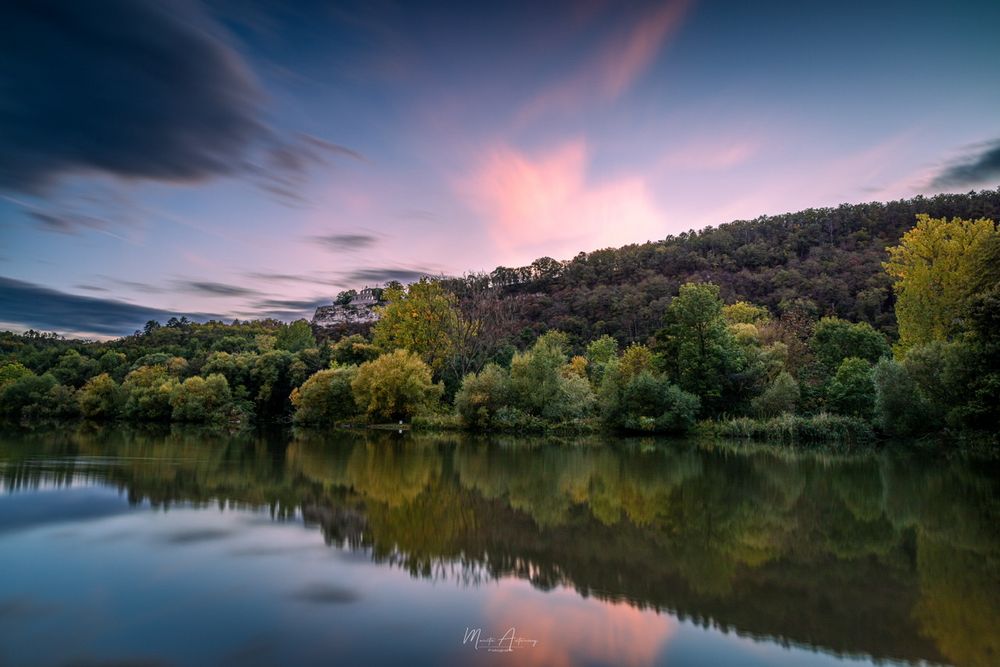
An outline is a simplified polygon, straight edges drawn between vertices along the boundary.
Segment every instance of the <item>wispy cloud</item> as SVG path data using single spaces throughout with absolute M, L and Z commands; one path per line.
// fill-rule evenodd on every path
M 930 184 L 932 188 L 964 187 L 969 186 L 994 184 L 1000 181 L 1000 139 L 968 146 L 965 154 L 950 164 L 934 177 Z
M 473 169 L 469 178 L 456 184 L 460 194 L 465 197 L 472 209 L 485 219 L 492 237 L 499 246 L 508 251 L 518 250 L 524 259 L 532 253 L 572 253 L 582 249 L 601 247 L 658 238 L 664 235 L 663 218 L 644 179 L 633 174 L 597 183 L 588 181 L 588 147 L 584 140 L 576 140 L 540 155 L 529 155 L 504 145 L 496 147 Z
M 690 4 L 688 0 L 670 0 L 638 16 L 630 24 L 607 39 L 594 56 L 588 60 L 569 78 L 548 88 L 533 98 L 519 111 L 517 120 L 522 123 L 553 111 L 571 111 L 576 113 L 581 105 L 594 100 L 608 101 L 616 99 L 626 92 L 654 61 L 671 35 L 675 33 L 682 23 Z
M 423 277 L 435 275 L 432 271 L 421 269 L 391 268 L 362 268 L 347 272 L 343 275 L 347 281 L 357 283 L 382 283 L 394 280 L 405 283 L 416 281 Z
M 370 234 L 356 233 L 349 234 L 340 234 L 318 235 L 306 237 L 307 241 L 321 246 L 328 250 L 337 251 L 354 251 L 367 248 L 375 245 L 378 241 L 378 237 Z
M 176 313 L 117 300 L 83 296 L 64 292 L 32 283 L 0 276 L 0 308 L 4 321 L 34 328 L 64 332 L 86 332 L 109 335 L 126 335 L 141 327 L 145 322 L 152 319 L 163 321 L 174 315 L 184 315 L 194 320 L 220 319 L 218 315 L 201 313 Z

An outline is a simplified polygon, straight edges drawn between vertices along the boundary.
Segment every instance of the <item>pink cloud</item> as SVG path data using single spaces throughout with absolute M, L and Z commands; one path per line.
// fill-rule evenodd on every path
M 664 235 L 664 218 L 656 204 L 644 179 L 635 175 L 628 175 L 597 183 L 588 182 L 588 149 L 584 140 L 575 140 L 535 157 L 504 145 L 492 149 L 468 177 L 459 181 L 458 190 L 473 210 L 486 221 L 491 238 L 507 255 L 516 254 L 519 260 L 529 261 L 542 253 L 562 257 L 584 250 L 649 240 Z
M 667 40 L 679 27 L 691 2 L 687 0 L 672 0 L 642 15 L 626 29 L 608 40 L 601 50 L 570 78 L 544 91 L 532 99 L 518 114 L 518 120 L 523 123 L 553 110 L 577 110 L 579 105 L 595 97 L 604 100 L 614 100 L 628 90 L 636 80 L 653 62 Z

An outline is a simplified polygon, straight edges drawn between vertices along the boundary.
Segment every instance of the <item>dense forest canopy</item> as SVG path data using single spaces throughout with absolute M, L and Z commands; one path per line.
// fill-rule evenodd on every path
M 80 416 L 100 420 L 226 422 L 293 419 L 302 424 L 410 420 L 429 416 L 470 429 L 540 431 L 562 428 L 681 433 L 708 419 L 730 436 L 865 440 L 877 432 L 891 437 L 978 430 L 996 442 L 1000 405 L 1000 233 L 993 218 L 1000 218 L 999 190 L 807 211 L 733 223 L 656 242 L 584 254 L 564 263 L 545 257 L 523 268 L 386 287 L 375 325 L 367 333 L 335 337 L 303 320 L 194 323 L 173 317 L 164 325 L 152 321 L 133 335 L 107 342 L 69 341 L 52 334 L 0 334 L 0 415 L 18 421 Z
M 574 341 L 587 341 L 606 333 L 625 343 L 645 340 L 658 329 L 667 304 L 685 282 L 712 282 L 720 286 L 723 299 L 730 304 L 741 299 L 765 306 L 776 314 L 795 306 L 808 308 L 815 317 L 830 315 L 869 323 L 889 335 L 896 334 L 891 280 L 882 267 L 888 247 L 897 243 L 905 231 L 913 227 L 919 213 L 935 218 L 1000 219 L 1000 189 L 960 194 L 947 194 L 881 203 L 850 204 L 736 221 L 651 242 L 581 253 L 567 262 L 543 257 L 521 268 L 499 267 L 489 274 L 445 282 L 458 293 L 484 280 L 518 298 L 519 324 L 530 331 L 527 340 L 546 330 L 557 329 L 568 333 Z

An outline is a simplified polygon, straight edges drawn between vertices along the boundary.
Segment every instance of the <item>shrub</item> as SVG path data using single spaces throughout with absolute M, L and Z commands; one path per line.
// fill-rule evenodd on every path
M 565 421 L 579 418 L 589 413 L 594 406 L 594 396 L 588 382 L 577 374 L 564 372 L 567 362 L 565 333 L 550 332 L 541 336 L 528 351 L 515 354 L 512 360 L 510 373 L 511 401 L 513 406 L 526 413 L 550 421 Z
M 295 408 L 294 419 L 295 423 L 308 424 L 332 423 L 348 419 L 357 414 L 358 410 L 352 390 L 352 382 L 357 374 L 358 367 L 353 365 L 336 367 L 318 371 L 311 376 L 298 388 L 291 392 L 291 402 Z
M 409 419 L 415 414 L 427 409 L 441 397 L 443 386 L 433 383 L 430 367 L 415 354 L 406 350 L 398 349 L 391 353 L 382 355 L 375 360 L 361 364 L 352 383 L 352 392 L 357 404 L 369 418 L 386 420 Z
M 694 425 L 700 406 L 699 398 L 672 384 L 663 376 L 654 376 L 650 371 L 643 371 L 628 380 L 623 390 L 620 408 L 620 424 L 625 430 L 670 433 L 682 433 L 687 431 Z
M 0 414 L 15 420 L 29 421 L 48 418 L 71 417 L 78 413 L 73 389 L 59 384 L 55 377 L 47 373 L 40 376 L 32 375 L 24 375 L 0 388 Z
M 752 400 L 752 408 L 755 414 L 762 417 L 771 417 L 786 413 L 794 413 L 796 405 L 800 397 L 800 391 L 798 383 L 788 372 L 782 370 L 762 394 Z
M 81 414 L 89 419 L 108 420 L 113 419 L 119 416 L 121 411 L 124 397 L 122 387 L 106 372 L 89 379 L 77 394 L 77 400 Z
M 138 367 L 126 376 L 122 386 L 125 397 L 123 412 L 126 417 L 133 420 L 148 421 L 168 421 L 172 415 L 171 396 L 176 380 L 170 377 L 165 366 L 161 365 Z
M 885 433 L 896 435 L 905 435 L 917 432 L 929 425 L 928 417 L 930 410 L 921 397 L 916 383 L 904 366 L 889 358 L 883 358 L 873 369 L 873 380 L 876 388 L 875 415 L 876 422 Z
M 872 376 L 872 366 L 868 361 L 854 357 L 849 357 L 841 363 L 836 373 L 829 383 L 827 394 L 829 404 L 836 413 L 844 415 L 850 415 L 866 418 L 871 417 L 875 399 L 875 387 Z
M 182 383 L 174 383 L 170 396 L 171 416 L 174 421 L 203 423 L 224 420 L 230 416 L 233 406 L 231 392 L 226 378 L 220 374 L 213 374 L 205 378 L 194 376 L 187 379 Z
M 469 428 L 478 429 L 487 429 L 496 425 L 497 412 L 509 404 L 511 396 L 509 371 L 493 363 L 487 365 L 479 374 L 470 374 L 466 375 L 455 397 L 455 407 L 464 425 Z
M 737 418 L 717 423 L 714 428 L 715 434 L 721 437 L 742 438 L 782 442 L 792 444 L 808 442 L 834 442 L 853 443 L 866 442 L 875 438 L 868 421 L 855 417 L 821 413 L 817 415 L 806 417 L 788 414 L 768 419 Z

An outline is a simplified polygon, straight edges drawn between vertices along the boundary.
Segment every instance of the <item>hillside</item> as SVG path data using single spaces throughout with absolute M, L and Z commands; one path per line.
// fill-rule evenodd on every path
M 902 234 L 913 226 L 918 212 L 937 217 L 987 218 L 1000 219 L 1000 189 L 963 194 L 948 194 L 882 203 L 844 205 L 736 221 L 647 243 L 583 253 L 564 263 L 546 257 L 520 268 L 499 267 L 489 274 L 446 281 L 459 294 L 486 279 L 513 300 L 523 341 L 546 329 L 561 329 L 580 342 L 608 333 L 623 342 L 647 339 L 659 327 L 668 303 L 681 284 L 695 279 L 718 283 L 727 302 L 743 299 L 766 306 L 776 313 L 796 301 L 818 315 L 835 315 L 851 320 L 868 322 L 892 336 L 896 328 L 890 282 L 882 267 L 886 247 L 896 244 Z

